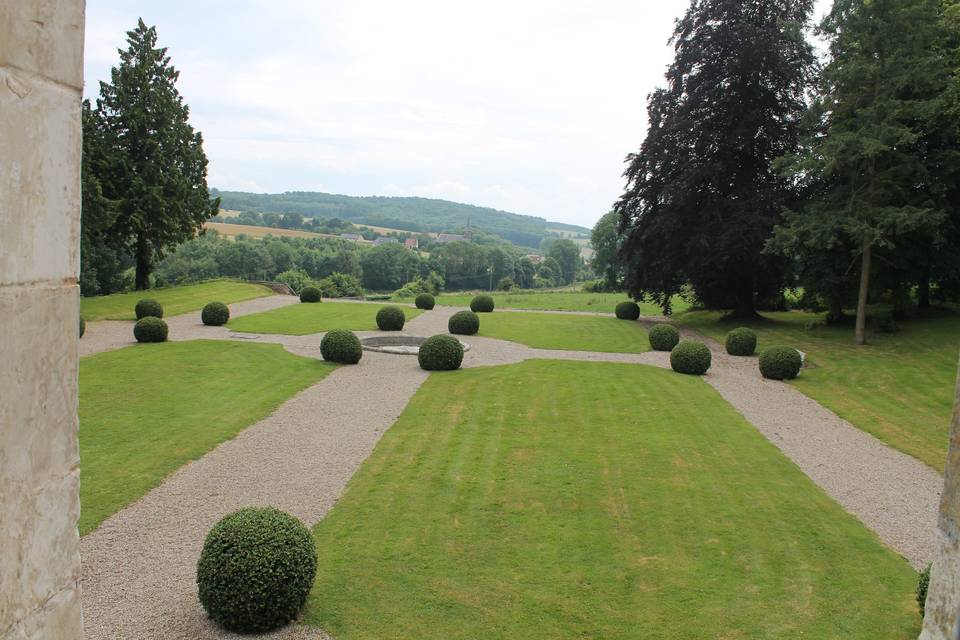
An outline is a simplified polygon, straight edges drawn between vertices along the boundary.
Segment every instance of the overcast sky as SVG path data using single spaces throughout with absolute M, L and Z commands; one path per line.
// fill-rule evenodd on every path
M 93 98 L 118 59 L 117 50 L 139 16 L 154 26 L 181 74 L 178 88 L 191 108 L 193 125 L 204 134 L 211 187 L 259 192 L 322 191 L 352 195 L 413 195 L 448 199 L 589 226 L 609 208 L 623 190 L 624 155 L 639 148 L 646 127 L 645 95 L 660 83 L 673 54 L 666 42 L 689 0 L 488 1 L 468 4 L 446 0 L 351 0 L 347 2 L 287 0 L 87 0 L 85 94 Z

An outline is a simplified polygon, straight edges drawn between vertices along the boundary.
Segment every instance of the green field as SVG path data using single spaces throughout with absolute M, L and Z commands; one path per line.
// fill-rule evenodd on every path
M 80 379 L 81 535 L 92 531 L 106 518 L 147 493 L 183 464 L 199 457 L 266 416 L 288 398 L 323 378 L 333 367 L 320 361 L 288 354 L 281 346 L 207 340 L 139 345 L 80 359 Z
M 920 629 L 913 592 L 918 574 L 819 489 L 702 380 L 638 365 L 538 361 L 431 376 L 353 479 L 331 513 L 314 528 L 320 564 L 304 620 L 341 640 L 509 638 L 542 640 L 582 638 L 673 640 L 731 639 L 912 640 Z
M 799 312 L 763 313 L 763 319 L 746 323 L 758 332 L 760 348 L 783 343 L 806 352 L 814 368 L 806 369 L 792 384 L 848 421 L 894 447 L 921 460 L 940 472 L 944 470 L 960 340 L 960 316 L 949 312 L 932 313 L 926 317 L 900 322 L 901 331 L 893 334 L 869 333 L 867 347 L 853 345 L 853 326 L 806 328 L 807 323 L 823 316 Z M 738 325 L 722 320 L 718 312 L 690 312 L 677 317 L 682 324 L 721 341 L 730 329 Z
M 640 353 L 650 350 L 647 333 L 641 323 L 597 316 L 514 312 L 479 313 L 480 321 L 479 335 L 521 343 L 534 348 L 623 353 Z
M 613 313 L 617 303 L 630 299 L 623 293 L 588 293 L 580 291 L 519 291 L 506 293 L 490 293 L 498 308 L 568 311 L 587 311 L 601 313 Z M 477 293 L 463 294 L 452 293 L 440 295 L 437 299 L 438 305 L 466 307 Z M 661 315 L 662 311 L 659 307 L 649 302 L 639 303 L 642 315 Z M 678 296 L 674 302 L 674 312 L 677 313 L 686 309 L 690 305 Z M 412 303 L 412 299 L 402 299 Z
M 375 318 L 381 306 L 376 304 L 337 302 L 307 303 L 296 304 L 260 313 L 243 316 L 229 321 L 228 328 L 237 332 L 297 335 L 305 335 L 337 329 L 346 329 L 354 331 L 374 331 L 378 329 Z M 417 309 L 404 307 L 403 310 L 408 322 L 423 312 Z
M 159 301 L 164 308 L 164 316 L 172 316 L 199 310 L 209 302 L 218 301 L 228 304 L 274 294 L 271 290 L 261 285 L 229 280 L 217 280 L 204 283 L 86 298 L 81 298 L 81 315 L 88 321 L 105 320 L 135 320 L 134 308 L 139 299 L 150 298 Z

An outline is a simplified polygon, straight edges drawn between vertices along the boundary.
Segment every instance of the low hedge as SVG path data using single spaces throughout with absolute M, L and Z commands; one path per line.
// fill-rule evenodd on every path
M 448 321 L 448 330 L 451 334 L 466 335 L 474 335 L 479 331 L 480 323 L 478 315 L 472 311 L 463 310 L 454 314 Z
M 321 302 L 322 295 L 320 289 L 314 286 L 307 286 L 302 289 L 300 293 L 300 301 L 303 303 L 316 303 Z
M 623 301 L 625 302 L 618 303 L 615 309 L 615 314 L 618 319 L 627 320 L 637 320 L 640 316 L 640 309 L 639 305 L 631 301 Z
M 426 310 L 432 310 L 435 306 L 435 300 L 434 296 L 428 293 L 422 293 L 415 297 L 415 304 L 416 308 Z
M 421 368 L 428 371 L 441 371 L 456 370 L 461 366 L 464 355 L 463 346 L 458 339 L 452 336 L 442 334 L 430 337 L 421 345 L 418 354 L 418 360 Z
M 762 351 L 759 357 L 759 369 L 764 378 L 776 380 L 795 379 L 799 373 L 803 363 L 800 353 L 792 347 L 780 346 L 773 346 Z
M 692 375 L 703 375 L 708 371 L 711 365 L 712 357 L 709 347 L 702 342 L 690 341 L 681 341 L 671 350 L 670 357 L 671 367 L 675 372 Z
M 155 300 L 151 299 L 140 299 L 135 306 L 135 314 L 137 321 L 145 317 L 150 317 L 163 318 L 163 309 L 161 304 Z
M 162 319 L 151 316 L 147 316 L 137 321 L 134 326 L 133 333 L 137 341 L 143 343 L 153 343 L 166 341 L 168 336 L 168 328 L 166 323 Z
M 648 332 L 648 337 L 651 348 L 658 351 L 670 351 L 680 342 L 680 334 L 676 327 L 668 324 L 657 324 Z
M 743 327 L 733 329 L 727 334 L 725 342 L 725 347 L 728 354 L 735 356 L 751 356 L 755 353 L 757 345 L 757 335 L 753 330 Z
M 405 315 L 403 310 L 397 306 L 389 305 L 381 308 L 376 315 L 376 322 L 379 329 L 383 331 L 398 331 L 402 330 L 405 323 Z
M 316 547 L 311 533 L 297 518 L 273 508 L 245 508 L 224 517 L 208 532 L 197 566 L 197 581 L 199 600 L 211 618 L 225 629 L 239 633 L 257 633 L 270 631 L 286 625 L 297 617 L 304 605 L 315 578 L 317 563 Z
M 201 318 L 204 325 L 211 326 L 222 326 L 229 320 L 230 312 L 226 304 L 219 302 L 210 302 L 202 308 Z
M 85 332 L 85 321 L 83 317 L 79 317 L 79 337 L 82 338 Z
M 478 295 L 471 300 L 470 307 L 471 310 L 476 313 L 482 313 L 493 312 L 495 307 L 494 299 L 488 295 Z
M 355 364 L 359 362 L 362 356 L 362 346 L 358 337 L 349 330 L 335 329 L 327 332 L 321 340 L 320 349 L 323 360 L 343 364 Z

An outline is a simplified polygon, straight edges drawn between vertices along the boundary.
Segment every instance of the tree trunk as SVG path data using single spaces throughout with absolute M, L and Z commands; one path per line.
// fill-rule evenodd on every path
M 135 290 L 146 290 L 150 288 L 149 276 L 151 272 L 151 250 L 149 244 L 143 236 L 138 236 L 136 251 L 136 265 Z
M 868 298 L 870 276 L 872 243 L 869 239 L 864 239 L 862 247 L 862 262 L 855 329 L 855 344 L 860 345 L 866 344 L 865 331 L 867 298 Z
M 930 278 L 929 274 L 924 274 L 919 283 L 918 288 L 918 306 L 921 308 L 930 308 Z

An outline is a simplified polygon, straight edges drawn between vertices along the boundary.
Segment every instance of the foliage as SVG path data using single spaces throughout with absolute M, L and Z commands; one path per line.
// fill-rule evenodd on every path
M 150 316 L 158 318 L 163 318 L 163 308 L 160 303 L 153 299 L 141 299 L 136 303 L 134 311 L 137 320 Z
M 363 289 L 360 280 L 355 276 L 349 274 L 339 273 L 335 272 L 319 281 L 317 285 L 320 289 L 324 297 L 332 298 L 353 297 L 358 297 L 363 295 Z
M 146 316 L 136 322 L 133 329 L 134 336 L 137 341 L 143 343 L 149 343 L 166 342 L 168 335 L 168 328 L 166 322 L 157 317 L 151 316 Z
M 929 586 L 931 570 L 931 566 L 929 563 L 927 566 L 919 575 L 916 588 L 916 600 L 921 618 L 925 617 L 925 605 Z
M 204 325 L 211 326 L 221 326 L 227 323 L 230 317 L 230 312 L 227 305 L 221 302 L 211 302 L 204 306 L 201 315 L 201 319 Z
M 321 341 L 320 348 L 321 354 L 324 360 L 344 364 L 357 364 L 362 356 L 362 346 L 360 341 L 353 332 L 343 329 L 335 329 L 326 333 Z
M 728 333 L 725 340 L 725 347 L 728 354 L 736 356 L 751 356 L 755 353 L 758 339 L 756 332 L 751 329 L 744 327 L 738 327 Z
M 760 371 L 764 378 L 776 380 L 790 380 L 796 378 L 802 366 L 802 359 L 800 354 L 795 348 L 784 346 L 773 346 L 765 349 L 760 353 L 758 364 Z
M 436 304 L 434 296 L 428 293 L 422 293 L 416 297 L 415 302 L 416 308 L 426 310 L 432 310 Z
M 480 325 L 479 315 L 472 311 L 463 310 L 452 315 L 448 321 L 448 330 L 451 334 L 468 335 L 474 335 L 479 331 Z
M 173 316 L 201 309 L 204 304 L 211 299 L 217 299 L 229 304 L 274 294 L 271 290 L 261 285 L 227 280 L 215 280 L 206 283 L 154 289 L 151 293 L 154 299 L 161 303 L 168 314 Z M 86 320 L 126 320 L 135 319 L 134 304 L 142 294 L 134 292 L 113 294 L 105 296 L 81 298 L 81 312 Z
M 302 289 L 299 296 L 302 303 L 320 303 L 322 298 L 320 289 L 315 286 L 307 286 Z
M 273 278 L 274 281 L 280 283 L 288 285 L 295 294 L 300 295 L 304 288 L 311 286 L 316 288 L 316 284 L 309 274 L 302 270 L 298 269 L 292 269 L 281 272 Z
M 560 283 L 565 284 L 569 284 L 574 281 L 582 265 L 582 261 L 580 255 L 580 248 L 576 243 L 569 239 L 565 238 L 553 241 L 550 245 L 547 257 L 556 260 L 560 268 Z
M 396 291 L 393 295 L 399 298 L 407 298 L 416 296 L 423 293 L 433 296 L 437 295 L 443 290 L 444 284 L 444 279 L 434 271 L 431 271 L 426 278 L 420 277 L 419 276 Z
M 421 344 L 418 353 L 418 361 L 421 368 L 428 371 L 447 371 L 459 369 L 464 356 L 464 348 L 458 339 L 449 335 L 441 334 L 430 337 Z
M 690 341 L 681 341 L 670 351 L 670 363 L 673 370 L 679 373 L 694 375 L 704 375 L 711 366 L 712 355 L 708 346 L 702 342 Z
M 383 244 L 371 248 L 362 254 L 361 260 L 364 288 L 379 291 L 394 291 L 420 273 L 420 259 L 416 253 L 399 244 Z
M 651 348 L 658 351 L 671 351 L 680 342 L 680 334 L 676 327 L 663 323 L 658 323 L 649 330 L 648 337 Z
M 83 317 L 79 317 L 79 338 L 82 338 L 85 332 L 85 329 L 86 323 Z
M 498 282 L 496 287 L 498 291 L 510 291 L 514 289 L 516 285 L 513 279 L 509 276 L 503 276 Z
M 618 319 L 636 321 L 640 316 L 640 308 L 638 304 L 632 301 L 624 301 L 617 304 L 615 308 L 615 314 Z
M 889 310 L 879 310 L 869 314 L 869 319 L 875 331 L 882 333 L 895 333 L 899 331 L 899 327 L 893 313 Z
M 619 256 L 622 240 L 618 230 L 619 216 L 616 211 L 611 211 L 600 218 L 593 228 L 591 235 L 591 246 L 594 251 L 592 262 L 593 269 L 598 275 L 602 276 L 603 290 L 610 291 L 619 290 L 622 285 L 624 277 L 623 266 Z
M 473 312 L 480 313 L 486 313 L 493 312 L 495 307 L 494 299 L 488 295 L 478 295 L 473 298 L 470 303 L 470 308 Z
M 378 328 L 382 331 L 398 331 L 402 330 L 405 323 L 405 316 L 403 308 L 393 305 L 383 306 L 377 313 L 376 320 Z

